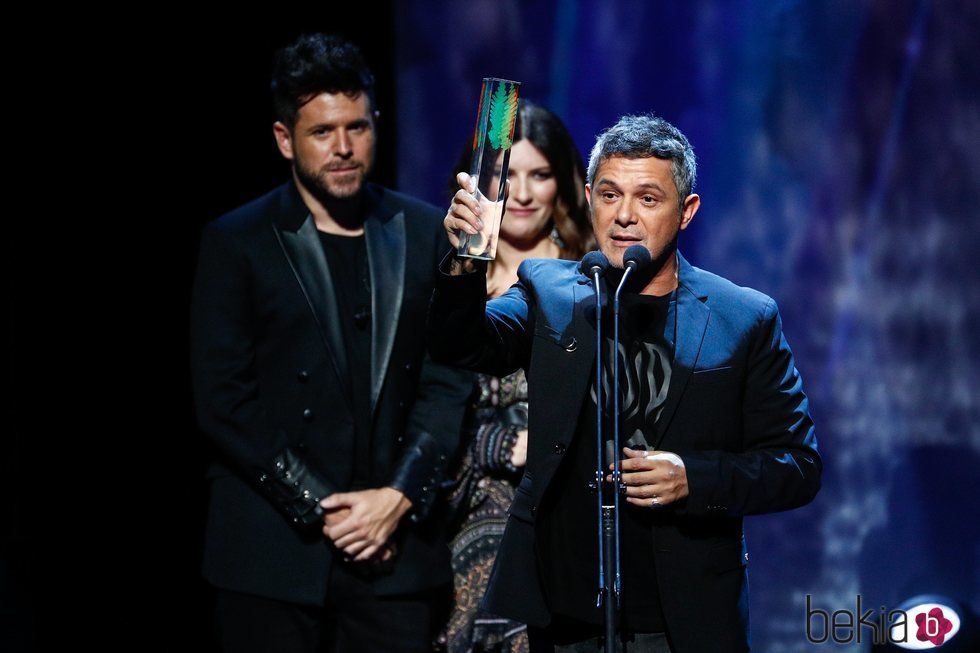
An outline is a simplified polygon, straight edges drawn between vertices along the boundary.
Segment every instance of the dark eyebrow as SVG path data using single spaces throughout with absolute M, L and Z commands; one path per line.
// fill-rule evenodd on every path
M 658 183 L 650 181 L 638 184 L 636 188 L 641 191 L 652 191 L 658 193 L 658 194 L 666 197 L 667 193 Z M 608 186 L 615 190 L 622 192 L 622 190 L 616 182 L 607 178 L 600 178 L 596 183 L 594 187 L 597 190 L 604 186 Z
M 338 125 L 336 123 L 326 122 L 322 122 L 311 125 L 306 132 L 311 133 L 322 129 L 331 130 L 337 129 Z M 348 129 L 357 127 L 370 126 L 371 122 L 367 117 L 362 117 L 350 121 L 342 125 Z
M 655 182 L 646 182 L 638 185 L 638 189 L 647 189 L 655 191 L 662 195 L 666 195 L 666 191 L 658 184 Z
M 594 184 L 594 188 L 598 189 L 601 186 L 610 186 L 615 189 L 619 191 L 619 186 L 613 181 L 607 178 L 602 177 Z

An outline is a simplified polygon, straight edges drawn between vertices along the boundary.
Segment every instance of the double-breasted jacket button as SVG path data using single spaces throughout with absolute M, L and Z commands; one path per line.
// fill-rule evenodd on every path
M 309 373 L 305 370 L 300 370 L 297 374 L 297 380 L 301 383 L 307 383 L 309 380 Z
M 555 454 L 561 455 L 565 453 L 566 449 L 566 445 L 562 442 L 558 442 L 554 444 L 553 450 Z
M 314 417 L 314 413 L 313 413 L 312 409 L 306 408 L 308 409 L 304 409 L 302 416 L 305 421 L 312 421 Z

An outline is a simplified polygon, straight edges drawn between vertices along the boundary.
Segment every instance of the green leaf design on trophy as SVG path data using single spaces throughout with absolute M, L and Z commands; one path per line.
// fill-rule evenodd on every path
M 503 150 L 511 147 L 517 111 L 518 93 L 516 85 L 501 82 L 491 98 L 489 109 L 489 121 L 488 136 L 491 146 L 497 150 Z

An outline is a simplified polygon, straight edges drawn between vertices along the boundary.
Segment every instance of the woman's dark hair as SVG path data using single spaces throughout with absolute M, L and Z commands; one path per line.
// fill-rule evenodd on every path
M 560 240 L 561 258 L 573 260 L 579 259 L 595 245 L 584 188 L 585 171 L 581 155 L 570 134 L 560 119 L 548 109 L 521 98 L 514 133 L 513 144 L 525 139 L 543 154 L 550 166 L 557 185 L 557 200 L 553 216 L 553 224 Z M 455 171 L 469 171 L 472 147 L 467 145 L 456 167 Z M 454 174 L 449 186 L 451 196 L 458 188 Z
M 271 87 L 276 117 L 290 129 L 294 127 L 299 109 L 308 101 L 321 93 L 341 93 L 353 95 L 363 92 L 367 94 L 372 112 L 375 108 L 374 77 L 357 46 L 341 37 L 332 35 L 314 34 L 302 36 L 278 52 L 272 74 Z

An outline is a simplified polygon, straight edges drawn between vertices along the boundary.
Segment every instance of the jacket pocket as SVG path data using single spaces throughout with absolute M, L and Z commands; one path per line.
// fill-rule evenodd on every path
M 694 370 L 691 377 L 691 381 L 694 385 L 703 386 L 707 386 L 722 385 L 730 383 L 736 378 L 735 371 L 732 366 L 726 366 L 702 370 Z
M 557 346 L 570 353 L 575 351 L 578 347 L 578 342 L 576 338 L 569 333 L 561 333 L 546 324 L 536 323 L 533 335 L 537 338 L 541 338 Z

